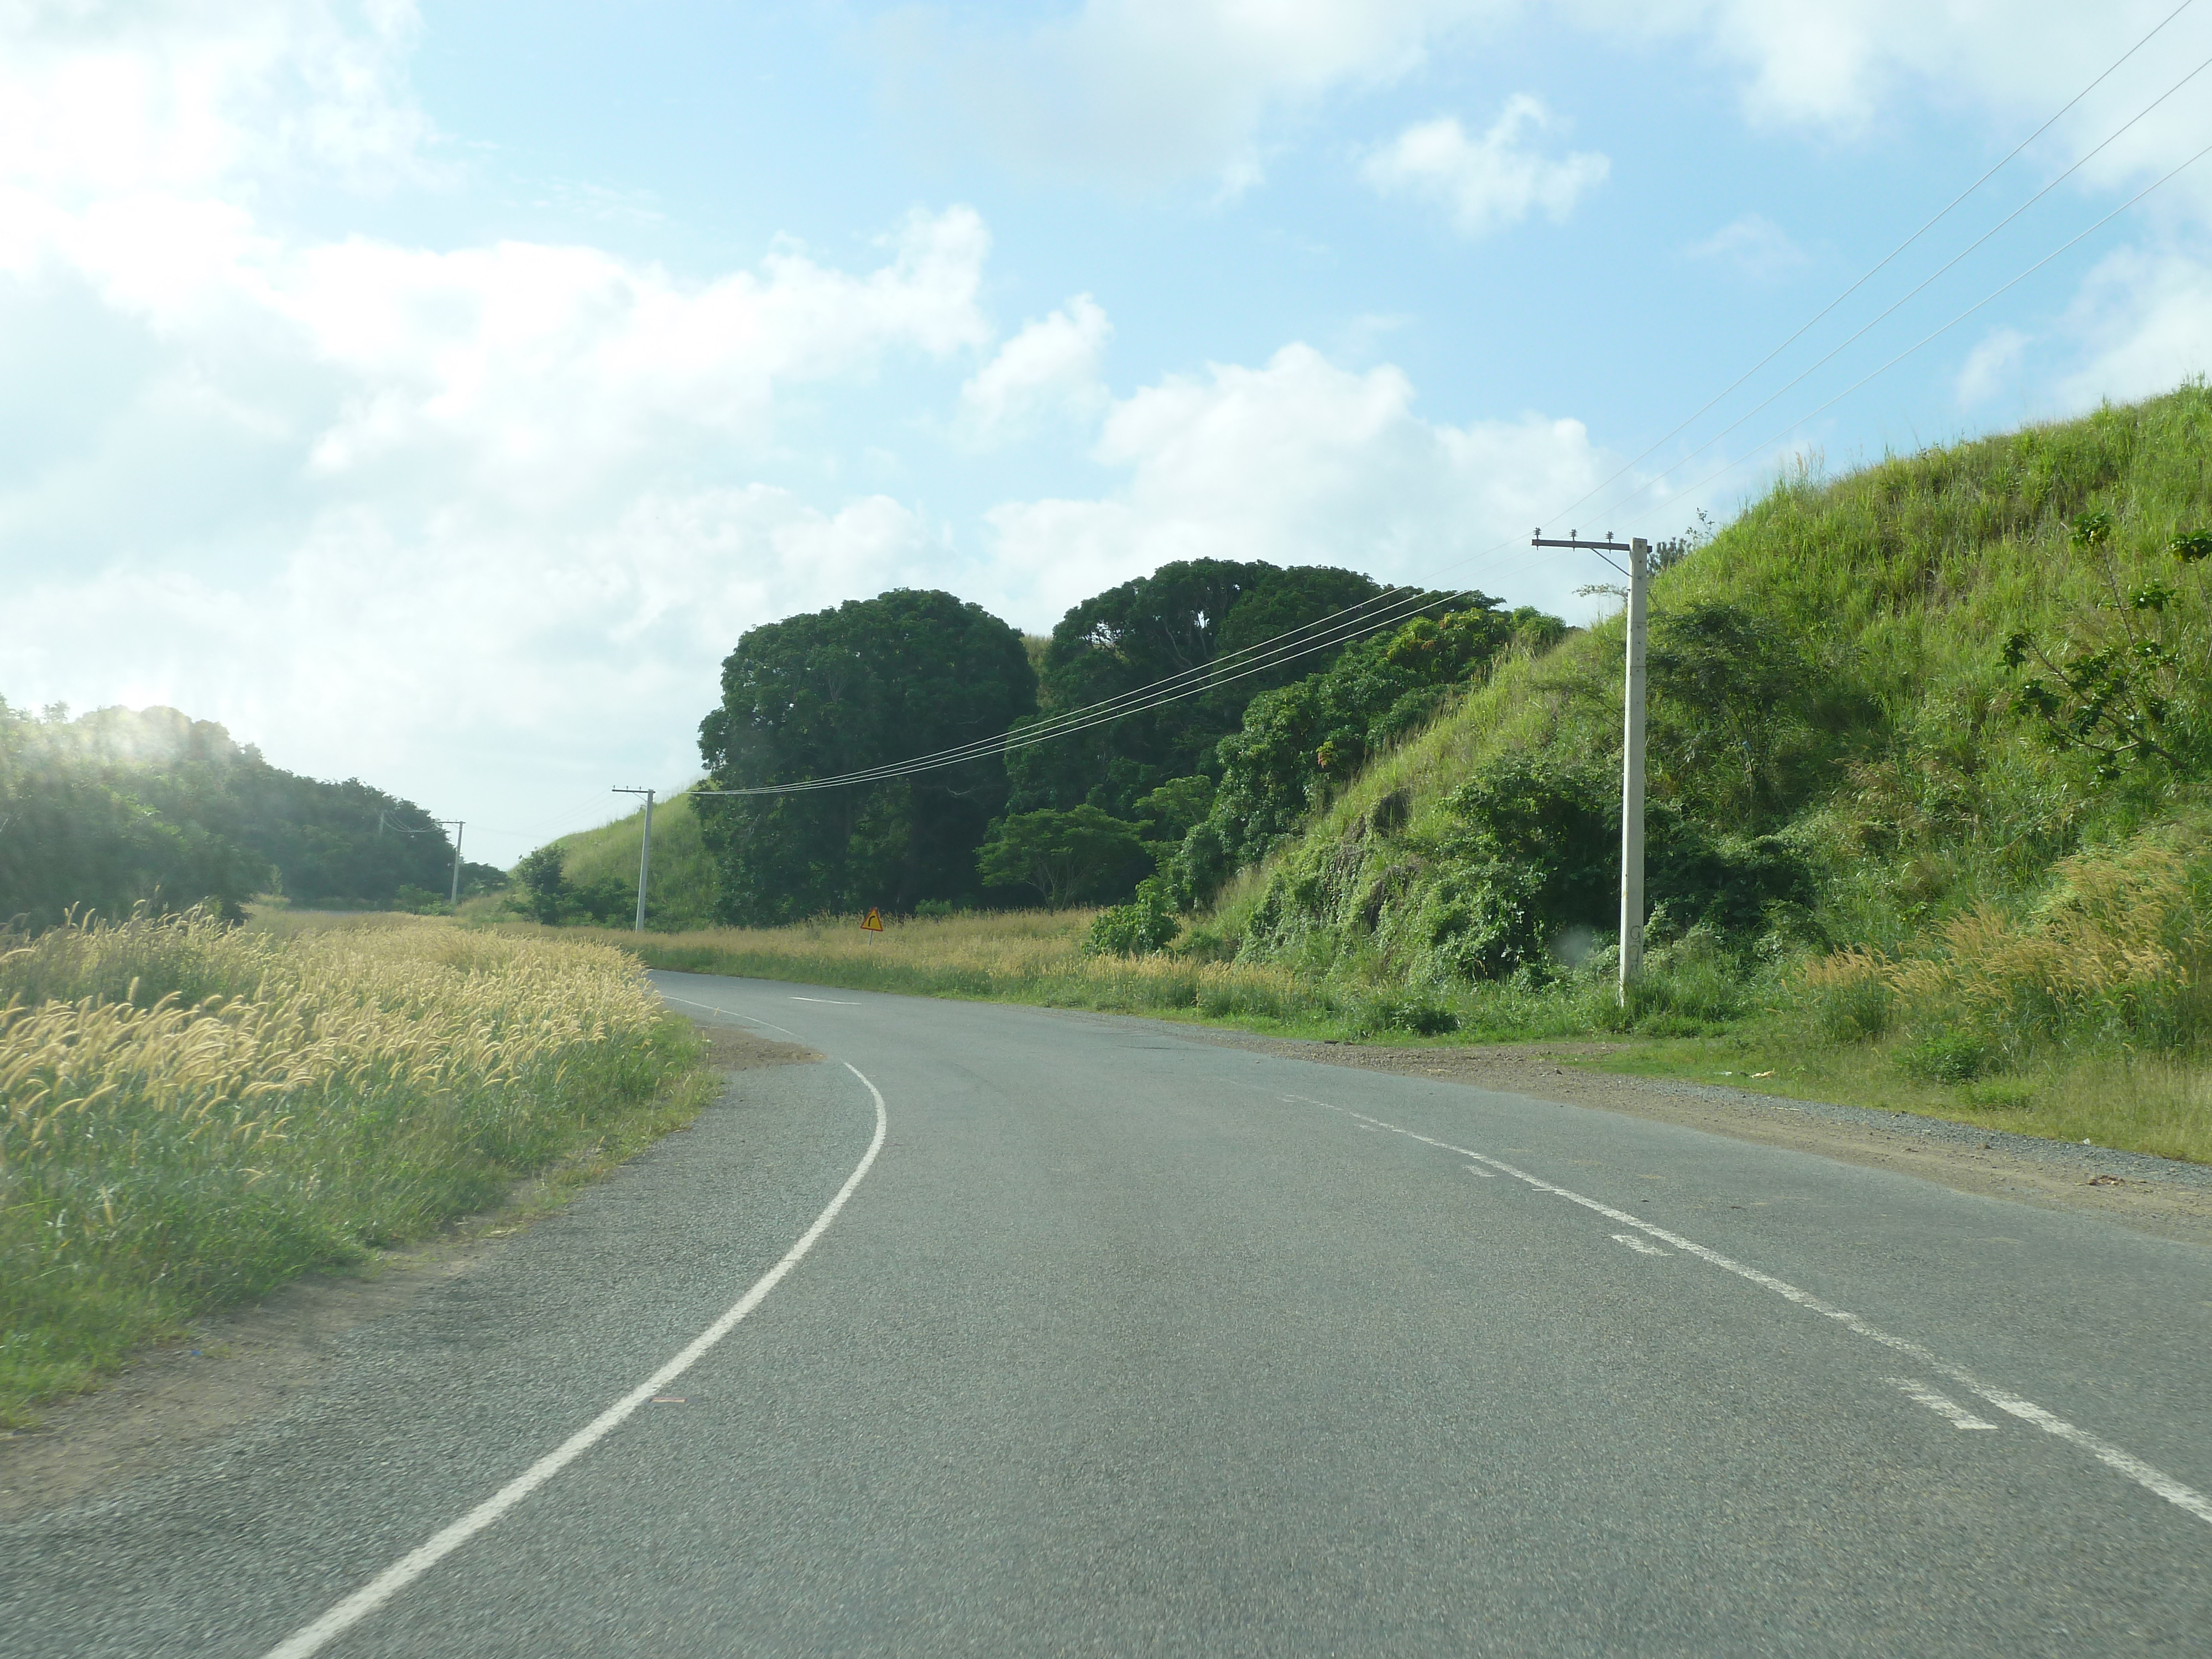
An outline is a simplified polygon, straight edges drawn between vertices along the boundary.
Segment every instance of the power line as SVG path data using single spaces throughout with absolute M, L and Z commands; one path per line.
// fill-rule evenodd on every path
M 1830 408 L 1953 328 L 2056 259 L 2195 163 L 2212 153 L 2212 144 L 2208 144 L 2093 224 L 2040 259 L 1811 411 L 1793 420 L 1743 457 L 1737 458 L 1688 488 L 1690 492 L 1700 489 L 1752 459 L 1771 444 Z
M 1684 465 L 1701 452 L 1718 443 L 1851 346 L 1978 249 L 2197 76 L 2212 65 L 2209 57 L 2040 190 L 1941 267 L 1775 392 L 1666 468 L 1642 480 L 1630 494 L 1629 501 Z M 1615 507 L 1615 511 L 1629 510 L 1626 502 Z
M 1180 701 L 1322 649 L 1474 591 L 1468 588 L 1444 596 L 1406 586 L 1394 588 L 1209 662 L 1001 734 L 892 763 L 823 778 L 729 790 L 688 790 L 680 793 L 719 797 L 784 795 L 900 778 L 1050 741 Z M 1905 252 L 2124 64 L 2194 2 L 2185 0 L 2019 144 L 1764 358 L 1636 458 L 1554 517 L 1564 517 L 1579 508 L 1738 388 Z M 1853 343 L 1984 244 L 2212 64 L 2209 58 L 1942 267 L 1771 396 L 1698 447 L 1717 443 Z M 2202 150 L 2048 256 L 1777 435 L 1818 415 L 1969 316 L 2100 228 L 2201 157 Z M 1443 567 L 1448 570 L 1492 556 L 1512 544 L 1503 541 Z M 1638 486 L 1638 494 L 1687 463 L 1697 450 Z M 1742 463 L 1739 459 L 1692 487 L 1693 490 Z
M 1009 746 L 1024 747 L 1109 720 L 1143 713 L 1348 640 L 1363 632 L 1376 631 L 1422 611 L 1467 597 L 1474 589 L 1446 593 L 1407 586 L 1396 586 L 1293 629 L 1094 703 L 1063 712 L 994 736 L 829 780 L 763 787 L 762 793 L 781 793 L 838 783 L 870 781 L 878 774 L 951 764 L 1002 752 Z M 1347 617 L 1353 619 L 1332 631 L 1331 625 Z M 1378 605 L 1384 608 L 1364 616 L 1356 614 Z
M 2052 126 L 2137 52 L 2191 4 L 2195 0 L 2182 0 L 2182 3 L 2169 14 L 2051 117 L 1937 212 L 1790 335 L 1706 403 L 1576 501 L 1571 503 L 1554 518 L 1565 517 L 1586 506 L 1591 500 L 1627 474 L 1742 386 L 1803 336 L 1918 240 Z

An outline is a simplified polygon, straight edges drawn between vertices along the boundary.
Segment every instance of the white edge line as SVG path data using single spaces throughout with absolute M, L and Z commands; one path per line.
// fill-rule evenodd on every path
M 728 1009 L 675 996 L 655 987 L 656 990 L 664 1000 L 713 1012 L 781 1032 L 798 1041 L 805 1041 L 799 1035 L 783 1027 Z
M 1990 1384 L 1916 1342 L 1892 1334 L 1808 1291 L 1629 1213 L 1542 1179 L 1486 1155 L 1337 1105 L 1301 1096 L 1284 1096 L 1488 1165 L 1538 1190 L 1556 1196 L 1626 1225 L 1746 1279 L 1932 1369 L 2002 1411 L 2087 1452 L 2110 1468 L 2208 1524 L 2212 1524 L 2212 1499 L 2136 1456 L 2021 1397 Z
M 319 1617 L 269 1650 L 264 1659 L 303 1659 L 380 1607 L 471 1537 L 484 1530 L 626 1419 L 726 1336 L 806 1255 L 835 1220 L 877 1158 L 886 1139 L 887 1113 L 882 1095 L 871 1080 L 848 1062 L 846 1066 L 869 1090 L 877 1115 L 873 1136 L 862 1158 L 826 1206 L 783 1256 L 748 1289 L 743 1297 L 659 1369 L 486 1501 L 438 1533 Z

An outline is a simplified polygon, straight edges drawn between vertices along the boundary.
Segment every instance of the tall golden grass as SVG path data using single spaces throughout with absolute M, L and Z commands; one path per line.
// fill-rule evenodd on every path
M 2207 971 L 2212 965 L 2212 931 L 2207 928 L 2207 869 L 2190 852 L 2204 845 L 2201 825 L 2166 824 L 2112 846 L 2092 849 L 2059 861 L 2040 900 L 2017 915 L 1985 902 L 1946 921 L 1918 952 L 1893 957 L 1856 947 L 1814 961 L 1805 971 L 1803 985 L 1814 1000 L 1869 1036 L 1893 1024 L 1925 1033 L 1941 1030 L 1971 1035 L 2014 1064 L 2052 1046 L 2096 1044 L 2130 1050 L 2168 1053 L 2193 1048 L 2212 1032 Z
M 880 934 L 863 930 L 857 917 L 825 918 L 779 928 L 721 928 L 665 934 L 593 930 L 592 933 L 659 968 L 915 994 L 961 997 L 1132 1012 L 1184 1012 L 1293 1027 L 1336 1021 L 1345 1010 L 1335 989 L 1283 963 L 1230 963 L 1171 953 L 1129 957 L 1085 954 L 1094 909 L 1000 912 L 891 921 Z M 562 937 L 579 931 L 519 927 L 504 931 Z
M 196 914 L 69 925 L 0 950 L 0 1421 L 29 1399 L 70 1385 L 167 1322 L 427 1230 L 496 1200 L 514 1179 L 568 1152 L 611 1118 L 653 1097 L 689 1066 L 695 1045 L 665 1013 L 635 959 L 585 939 L 507 938 L 427 921 L 276 933 L 233 928 Z

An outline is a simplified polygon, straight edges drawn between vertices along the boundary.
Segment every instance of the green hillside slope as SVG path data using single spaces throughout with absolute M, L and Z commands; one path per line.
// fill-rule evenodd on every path
M 2211 641 L 2212 399 L 2201 382 L 2147 404 L 1874 465 L 1846 477 L 1790 479 L 1653 584 L 1650 974 L 1635 1005 L 1612 1013 L 1622 639 L 1617 617 L 1534 659 L 1514 660 L 1433 728 L 1367 769 L 1294 841 L 1231 887 L 1194 942 L 1350 981 L 1407 988 L 1478 1029 L 1705 1030 L 1748 1012 L 1792 1012 L 1831 1036 L 1881 1041 L 1960 1079 L 2027 1064 L 2057 1045 L 2194 1046 L 2211 877 L 2199 829 L 2212 749 L 2206 653 Z
M 702 840 L 696 811 L 690 798 L 683 796 L 655 805 L 647 926 L 658 931 L 681 931 L 710 925 L 714 919 L 714 873 L 712 860 Z M 566 836 L 550 844 L 562 853 L 562 872 L 568 885 L 601 920 L 627 925 L 635 912 L 643 819 L 642 808 L 599 828 Z

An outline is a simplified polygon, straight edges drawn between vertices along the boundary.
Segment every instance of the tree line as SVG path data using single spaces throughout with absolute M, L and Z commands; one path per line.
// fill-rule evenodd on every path
M 1372 755 L 1423 726 L 1508 648 L 1547 649 L 1568 631 L 1559 619 L 1474 593 L 1407 595 L 1348 569 L 1207 559 L 1176 562 L 1076 605 L 1041 641 L 948 592 L 902 589 L 748 630 L 723 664 L 720 701 L 701 724 L 701 749 L 712 788 L 747 789 L 802 784 L 974 743 L 981 748 L 960 764 L 862 785 L 698 801 L 702 834 L 717 866 L 719 915 L 736 925 L 771 925 L 874 906 L 904 914 L 1013 903 L 1120 902 L 1144 889 L 1154 906 L 1188 909 L 1286 835 Z M 1188 694 L 1042 741 L 1024 744 L 1024 731 L 1073 710 L 1135 694 L 1171 676 Z M 1257 666 L 1241 652 L 1300 629 L 1322 647 Z
M 300 906 L 430 908 L 449 893 L 454 849 L 445 831 L 422 807 L 358 781 L 320 781 L 270 765 L 253 745 L 237 744 L 223 726 L 167 708 L 104 708 L 75 718 L 59 705 L 34 714 L 0 702 L 0 924 L 35 929 L 54 924 L 72 908 L 119 916 L 139 904 L 172 909 L 208 901 L 234 917 L 254 895 L 280 895 Z M 505 876 L 491 866 L 465 865 L 464 884 L 475 890 L 504 884 Z

